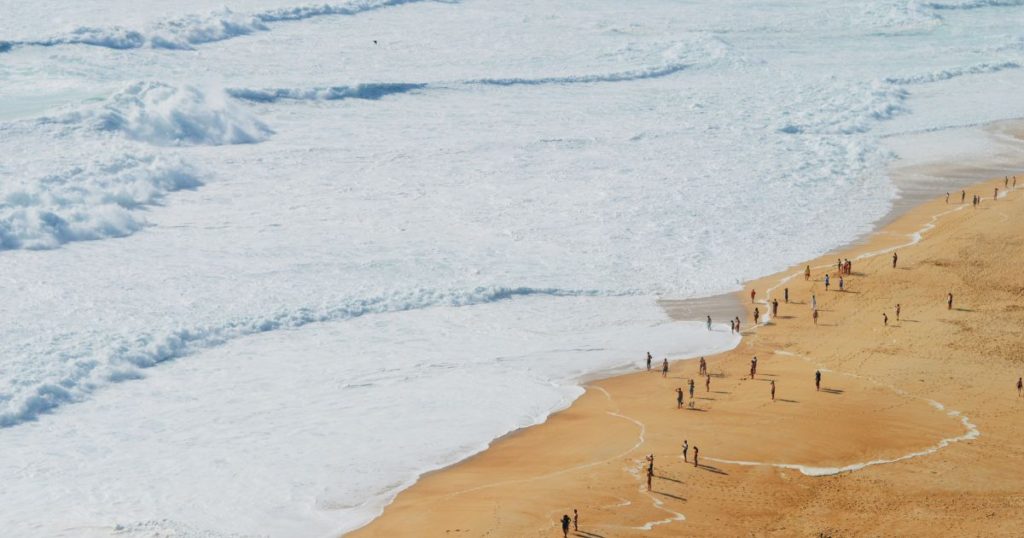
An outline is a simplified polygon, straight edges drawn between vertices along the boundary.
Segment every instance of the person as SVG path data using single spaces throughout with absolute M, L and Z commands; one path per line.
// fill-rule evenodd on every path
M 650 453 L 646 458 L 646 459 L 648 463 L 648 472 L 653 473 L 654 458 L 653 453 Z
M 845 284 L 844 279 L 841 275 L 839 278 L 839 287 L 840 291 L 845 291 Z
M 647 352 L 646 362 L 646 366 L 648 371 L 651 370 L 652 356 L 650 352 Z
M 965 190 L 962 190 L 961 197 L 961 204 L 964 203 L 966 194 Z
M 695 383 L 693 379 L 689 379 L 689 394 L 691 401 L 691 405 L 692 405 L 694 398 L 695 387 Z
M 647 487 L 648 491 L 652 491 L 652 486 L 653 470 L 650 468 L 648 468 L 647 473 Z
M 760 314 L 759 310 L 756 306 L 753 313 L 753 320 L 755 325 L 759 323 L 759 318 Z
M 887 326 L 888 319 L 887 314 L 883 312 L 883 325 L 886 326 Z
M 754 373 L 756 373 L 757 368 L 758 360 L 757 356 L 754 356 L 752 360 Z
M 777 317 L 778 307 L 779 303 L 778 303 L 777 299 L 773 299 L 772 302 L 772 315 L 773 317 Z
M 827 273 L 824 277 L 824 283 L 826 291 L 828 291 L 830 286 L 830 278 L 828 274 Z
M 712 327 L 712 319 L 710 315 L 709 316 L 708 314 L 706 324 L 708 332 L 709 331 L 711 331 Z
M 817 310 L 816 295 L 812 294 L 811 302 L 811 306 L 812 310 Z
M 741 324 L 740 320 L 738 316 L 736 316 L 735 321 L 736 332 L 739 333 L 741 332 Z
M 818 310 L 814 308 L 813 312 L 812 317 L 815 325 L 817 325 L 819 316 Z
M 901 306 L 898 302 L 895 307 L 895 312 L 897 321 L 900 321 L 901 310 Z
M 1008 176 L 1004 176 L 1004 188 L 1008 188 L 1009 178 Z
M 662 370 L 662 374 L 663 378 L 668 376 L 667 375 L 668 371 L 669 368 L 667 359 L 666 357 L 663 361 Z
M 684 443 L 682 445 L 682 450 L 684 458 L 684 462 L 688 462 L 688 451 L 689 447 L 688 445 L 688 441 L 684 439 Z
M 756 373 L 756 368 L 757 360 L 755 356 L 751 361 L 750 370 L 750 378 L 754 380 Z
M 896 268 L 898 259 L 898 254 L 895 252 L 894 251 L 892 258 L 892 267 L 895 268 Z
M 1019 377 L 1017 384 L 1017 388 L 1019 397 L 1024 397 L 1024 377 Z
M 841 274 L 843 269 L 843 264 L 842 259 L 837 259 L 837 274 Z
M 577 509 L 574 508 L 573 513 L 574 511 L 573 518 L 573 529 L 574 531 L 578 531 L 578 518 L 579 518 Z
M 950 193 L 948 191 L 946 194 L 945 203 L 948 204 L 949 202 L 949 197 Z
M 804 272 L 805 280 L 809 280 L 811 275 L 811 271 L 809 265 L 807 265 Z
M 822 374 L 821 374 L 820 370 L 817 370 L 815 374 L 815 381 L 816 391 L 820 391 L 820 386 Z
M 752 288 L 750 295 L 752 304 L 753 303 L 755 302 L 756 291 L 753 289 Z
M 951 310 L 953 302 L 953 294 L 950 292 L 947 297 L 947 310 Z
M 684 399 L 683 392 L 681 388 L 677 387 L 676 391 L 677 393 L 677 409 L 678 409 L 682 408 Z
M 698 461 L 699 453 L 699 449 L 695 444 L 694 449 L 694 467 L 698 467 L 699 466 Z
M 775 381 L 771 379 L 770 386 L 771 398 L 773 402 L 775 399 L 775 394 L 776 390 Z
M 999 190 L 997 186 L 994 190 L 993 201 L 996 201 L 998 197 L 998 194 Z
M 699 366 L 700 364 L 700 370 L 699 375 L 703 375 L 707 374 L 707 364 L 705 359 L 702 355 L 700 358 Z
M 784 302 L 788 304 L 789 294 L 789 292 L 788 287 L 786 288 L 784 288 Z
M 710 387 L 711 379 L 710 375 L 706 375 L 705 377 L 706 385 L 706 392 L 710 392 Z
M 730 325 L 731 333 L 735 333 L 735 324 L 734 320 L 730 320 Z
M 569 526 L 571 521 L 569 516 L 566 514 L 564 514 L 561 519 L 561 523 L 564 537 L 567 538 L 569 530 Z

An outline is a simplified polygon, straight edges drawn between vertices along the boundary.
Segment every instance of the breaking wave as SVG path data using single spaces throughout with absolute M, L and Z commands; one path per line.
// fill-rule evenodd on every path
M 127 236 L 145 226 L 146 222 L 139 212 L 142 208 L 160 203 L 167 193 L 183 189 L 196 188 L 202 184 L 198 176 L 190 167 L 175 159 L 125 155 L 112 160 L 93 162 L 45 177 L 28 180 L 9 179 L 0 184 L 0 250 L 23 249 L 52 249 L 69 242 Z
M 965 67 L 940 70 L 931 72 L 926 74 L 902 77 L 890 77 L 885 79 L 886 82 L 896 84 L 922 84 L 946 80 L 967 75 L 992 73 L 1001 71 L 1007 69 L 1016 69 L 1022 67 L 1019 63 L 1011 61 L 996 63 L 983 63 Z
M 10 427 L 31 420 L 64 404 L 80 401 L 98 388 L 113 383 L 140 378 L 144 369 L 243 337 L 276 330 L 296 328 L 313 323 L 347 320 L 369 314 L 407 311 L 438 306 L 458 307 L 488 303 L 526 296 L 574 297 L 609 295 L 597 290 L 572 290 L 549 288 L 510 287 L 480 287 L 466 290 L 439 290 L 421 289 L 388 293 L 362 298 L 351 298 L 338 304 L 279 311 L 266 316 L 241 318 L 219 325 L 182 328 L 89 346 L 76 346 L 75 350 L 53 349 L 49 353 L 61 355 L 61 360 L 39 358 L 35 363 L 52 365 L 53 370 L 40 373 L 36 379 L 23 379 L 16 385 L 9 385 L 6 392 L 0 392 L 0 427 Z
M 260 12 L 247 14 L 234 12 L 227 8 L 203 15 L 189 15 L 176 19 L 158 22 L 145 30 L 136 30 L 119 27 L 80 27 L 61 35 L 37 40 L 9 41 L 0 42 L 0 52 L 5 52 L 13 46 L 39 46 L 84 45 L 124 50 L 146 47 L 179 50 L 188 50 L 197 45 L 224 40 L 269 30 L 268 23 L 303 20 L 316 17 L 334 15 L 354 15 L 369 11 L 428 0 L 354 0 L 343 4 L 319 4 L 272 9 Z M 450 0 L 430 0 L 436 2 L 450 2 Z
M 140 82 L 131 85 L 111 97 L 101 105 L 42 121 L 90 126 L 99 131 L 119 133 L 130 139 L 160 146 L 248 144 L 265 140 L 273 131 L 248 111 L 234 102 L 222 91 L 206 91 L 190 86 L 172 86 L 155 82 Z

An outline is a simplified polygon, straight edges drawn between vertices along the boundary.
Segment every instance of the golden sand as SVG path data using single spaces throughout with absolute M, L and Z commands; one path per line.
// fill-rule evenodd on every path
M 813 279 L 804 280 L 804 264 L 749 284 L 740 295 L 749 311 L 742 315 L 745 336 L 736 350 L 707 358 L 711 384 L 708 392 L 695 360 L 673 362 L 667 378 L 655 369 L 593 382 L 574 404 L 542 424 L 497 440 L 486 452 L 426 477 L 398 496 L 379 518 L 350 536 L 561 536 L 560 517 L 579 509 L 581 527 L 570 536 L 1024 536 L 1024 402 L 1014 386 L 1024 366 L 1024 188 L 994 201 L 990 197 L 1002 179 L 968 188 L 967 203 L 941 198 L 919 206 L 858 245 L 809 262 Z M 750 304 L 749 289 L 782 302 L 777 319 L 750 330 L 753 306 L 766 313 L 768 304 Z M 676 409 L 675 388 L 696 381 L 694 408 Z M 845 277 L 847 291 L 837 291 L 836 257 L 853 259 L 853 274 Z M 647 490 L 645 456 L 655 455 L 652 489 Z M 815 326 L 808 301 L 816 294 L 820 317 Z M 750 359 L 758 356 L 758 375 L 749 379 Z M 680 444 L 689 442 L 691 461 L 682 460 Z M 700 447 L 701 466 L 692 465 L 693 446 Z M 971 208 L 972 193 L 985 197 L 979 209 Z M 823 371 L 821 391 L 815 390 L 814 371 Z M 825 292 L 822 277 L 830 272 L 833 290 Z M 776 401 L 770 400 L 769 381 L 776 382 Z M 790 288 L 790 304 L 782 303 L 784 287 Z M 891 248 L 899 253 L 897 268 L 892 267 Z M 945 304 L 948 292 L 955 294 L 952 310 Z M 898 302 L 903 308 L 898 322 L 893 308 Z

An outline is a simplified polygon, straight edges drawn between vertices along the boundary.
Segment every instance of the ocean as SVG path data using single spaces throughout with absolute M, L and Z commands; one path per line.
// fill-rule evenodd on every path
M 739 343 L 724 324 L 671 320 L 657 301 L 713 296 L 849 243 L 874 229 L 901 200 L 893 170 L 915 170 L 916 189 L 932 162 L 1018 147 L 990 123 L 1024 116 L 1024 0 L 726 1 L 360 0 L 327 4 L 293 0 L 139 2 L 4 1 L 0 27 L 0 320 L 0 529 L 4 536 L 334 536 L 364 524 L 421 474 L 460 461 L 504 434 L 542 421 L 581 394 L 584 379 L 641 368 L 644 356 L 684 358 L 730 349 Z

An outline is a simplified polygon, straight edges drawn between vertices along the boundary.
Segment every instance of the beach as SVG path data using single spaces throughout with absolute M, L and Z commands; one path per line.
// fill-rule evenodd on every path
M 561 516 L 579 510 L 579 536 L 934 536 L 1019 536 L 1024 498 L 1022 427 L 1019 417 L 1024 405 L 1014 386 L 1024 371 L 1024 339 L 1019 330 L 1024 319 L 1024 274 L 1018 269 L 1024 257 L 1024 193 L 1006 191 L 1001 178 L 966 187 L 966 200 L 961 205 L 959 191 L 919 205 L 858 244 L 750 283 L 740 293 L 743 340 L 734 350 L 707 358 L 710 391 L 692 358 L 671 362 L 666 378 L 661 375 L 659 359 L 647 372 L 638 356 L 638 372 L 589 383 L 582 398 L 544 423 L 496 440 L 488 450 L 454 466 L 424 476 L 386 508 L 382 516 L 350 536 L 557 536 Z M 752 309 L 769 312 L 771 299 L 780 301 L 778 316 L 752 328 Z M 689 378 L 696 382 L 695 400 L 677 409 L 675 388 L 686 390 Z M 837 257 L 853 264 L 838 291 Z M 655 456 L 652 489 L 646 489 L 647 455 Z M 816 325 L 811 317 L 812 294 L 820 312 Z M 758 357 L 757 374 L 750 380 L 750 360 Z M 700 466 L 693 466 L 693 447 L 700 447 Z M 822 372 L 820 391 L 814 386 L 815 371 Z M 685 462 L 680 448 L 685 439 L 690 448 Z M 831 290 L 825 291 L 823 275 L 831 275 Z M 983 198 L 977 209 L 970 202 L 975 193 Z M 774 379 L 777 393 L 773 402 L 768 384 Z

